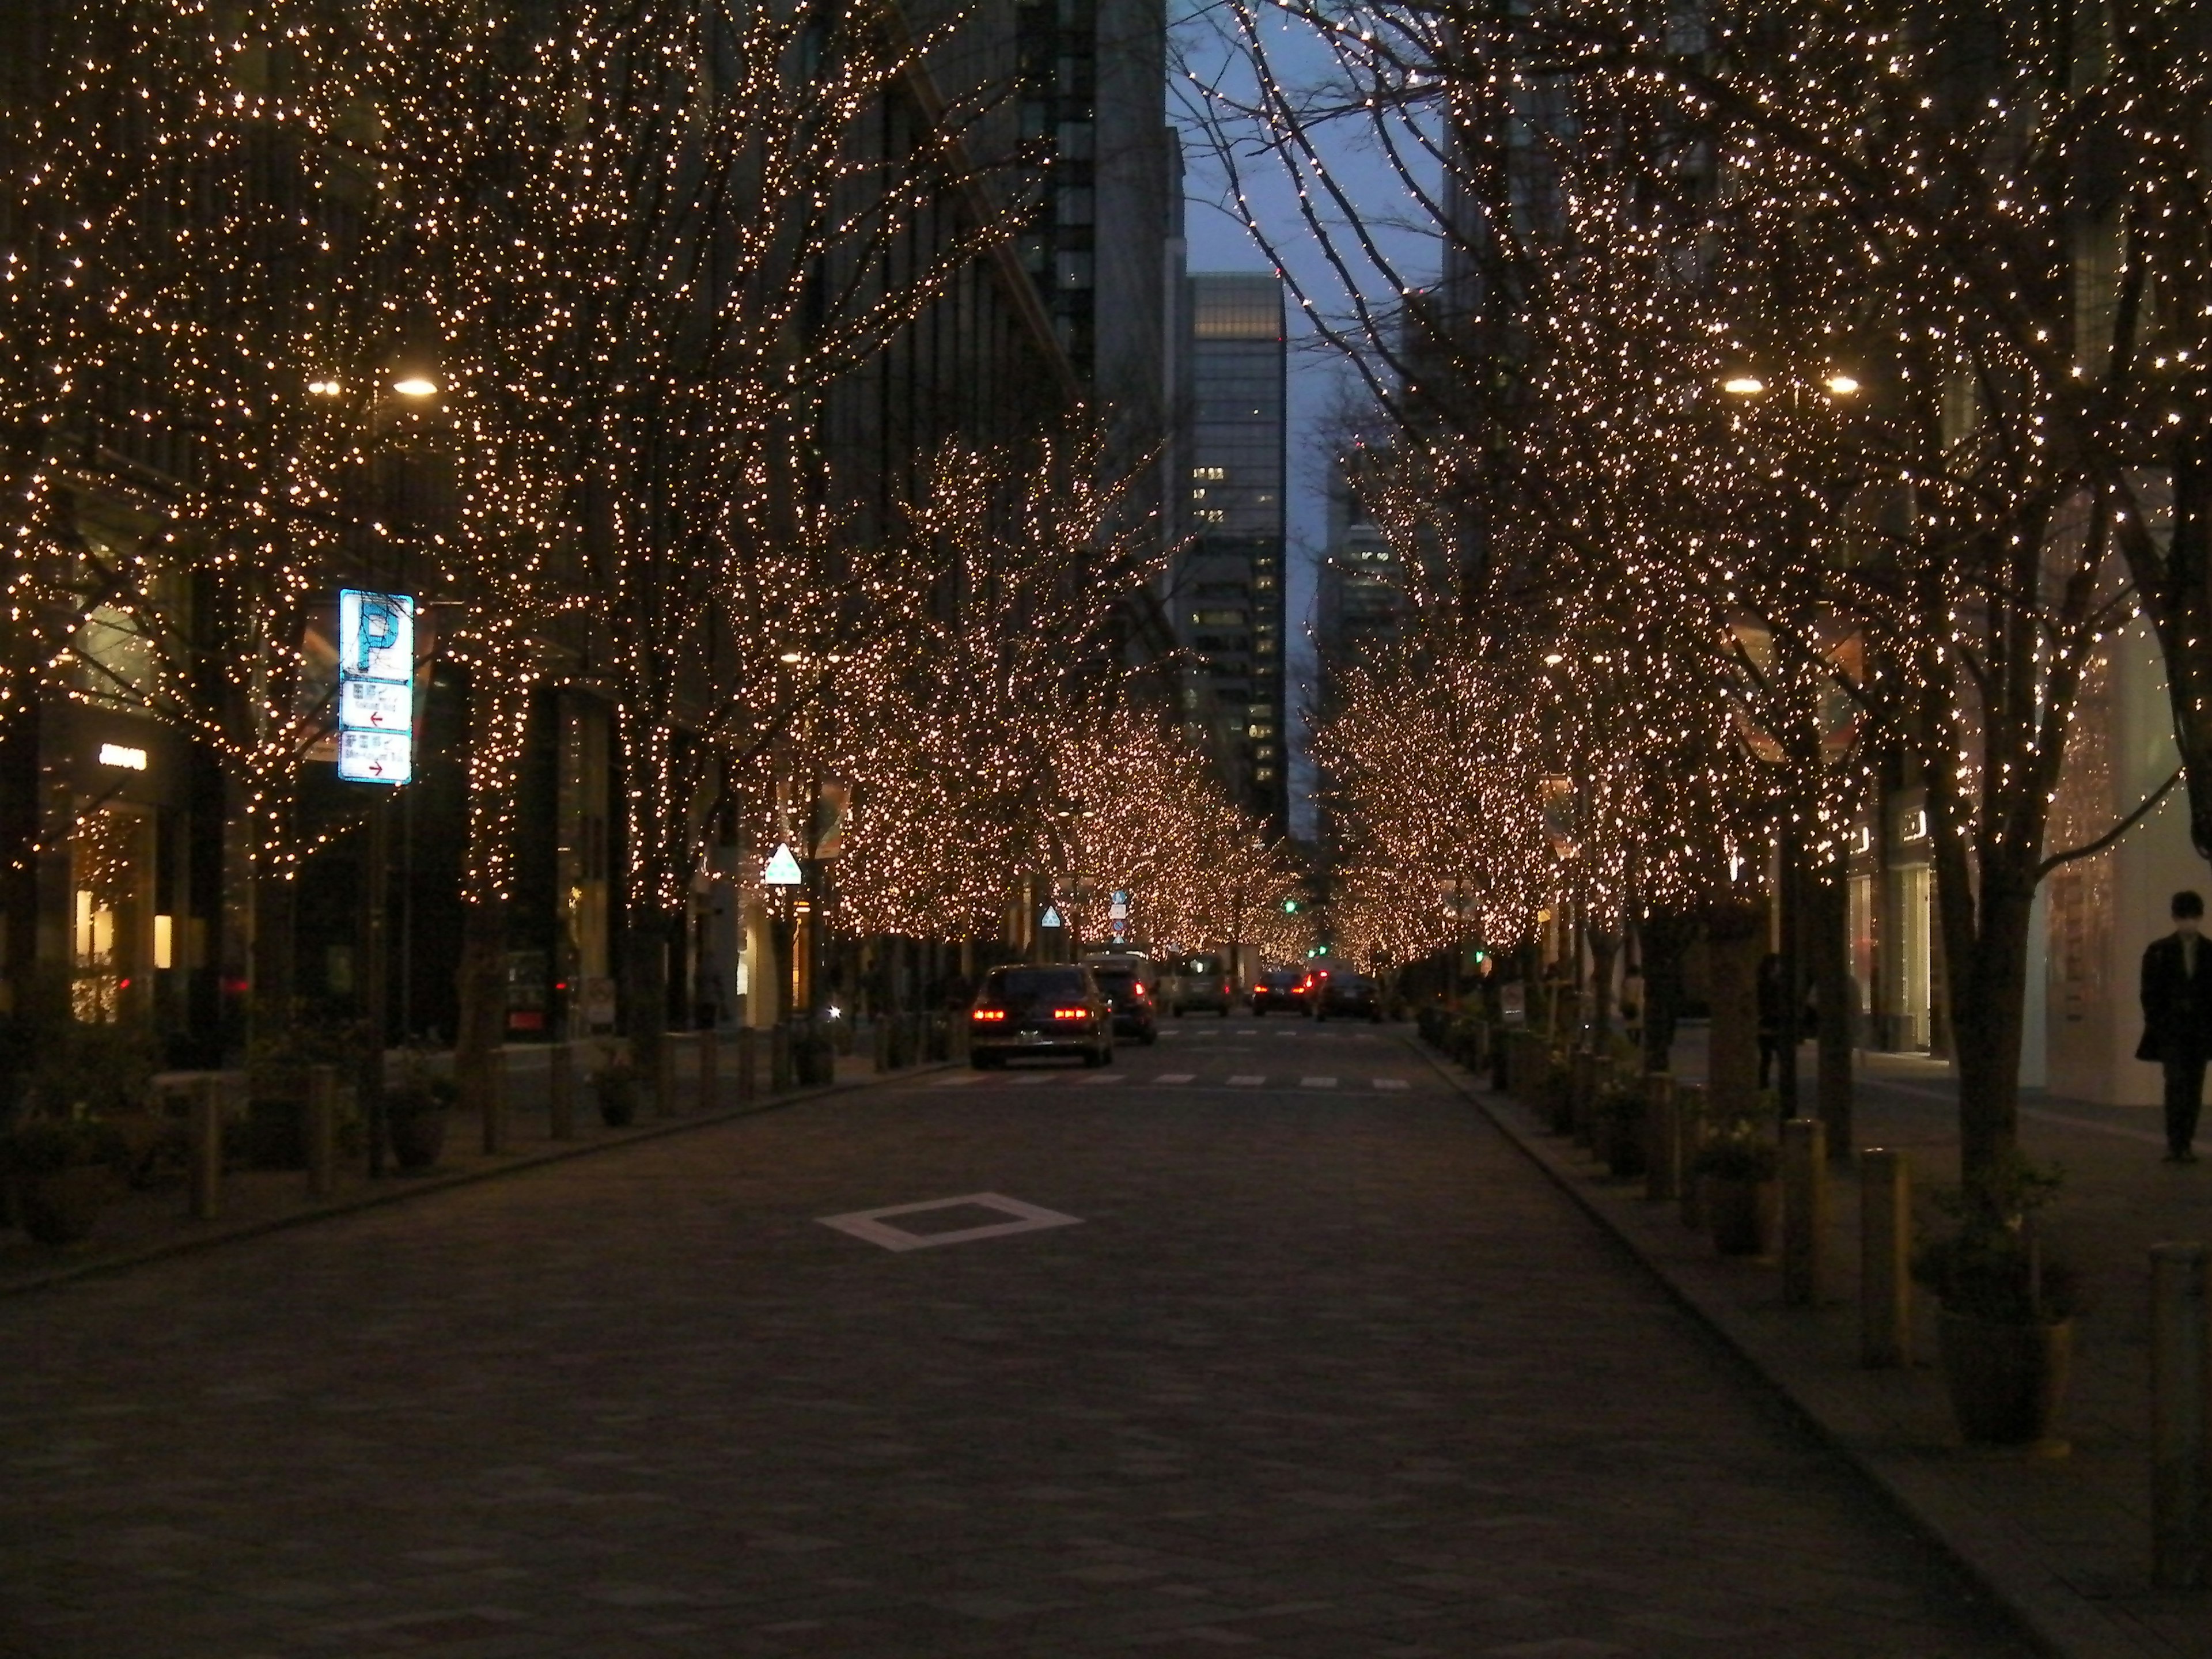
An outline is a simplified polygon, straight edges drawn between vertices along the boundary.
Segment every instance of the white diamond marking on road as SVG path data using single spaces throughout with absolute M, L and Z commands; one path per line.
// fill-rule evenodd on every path
M 1170 1085 L 1188 1084 L 1194 1080 L 1195 1073 L 1166 1073 L 1157 1076 L 1154 1080 L 1158 1084 Z
M 1263 1085 L 1266 1080 L 1265 1076 L 1252 1074 L 1235 1074 L 1225 1079 L 1227 1085 L 1234 1087 L 1255 1087 Z
M 1299 1086 L 1304 1089 L 1318 1090 L 1334 1089 L 1339 1081 L 1334 1076 L 1312 1076 L 1301 1079 Z
M 1408 1087 L 1407 1081 L 1401 1079 L 1382 1078 L 1372 1079 L 1372 1085 L 1376 1089 L 1382 1091 L 1402 1091 Z
M 894 1251 L 905 1251 L 1080 1224 L 1082 1219 L 989 1192 L 953 1197 L 817 1218 L 821 1224 Z M 997 1211 L 1013 1218 L 1007 1221 L 932 1234 L 916 1234 L 886 1224 L 885 1218 L 969 1206 Z

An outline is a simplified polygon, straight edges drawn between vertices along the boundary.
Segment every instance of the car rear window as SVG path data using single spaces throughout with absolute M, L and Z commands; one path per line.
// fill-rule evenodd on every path
M 1126 969 L 1103 968 L 1094 968 L 1092 972 L 1101 988 L 1106 990 L 1125 989 L 1133 988 L 1136 982 L 1135 975 Z
M 994 994 L 1024 997 L 1079 996 L 1085 991 L 1085 976 L 1080 970 L 1031 969 L 996 971 L 991 976 L 986 989 Z

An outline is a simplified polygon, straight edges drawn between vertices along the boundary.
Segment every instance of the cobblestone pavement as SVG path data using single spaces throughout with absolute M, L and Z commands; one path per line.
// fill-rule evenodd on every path
M 713 1656 L 1403 1655 L 1998 1656 L 2026 1647 L 1464 1102 L 1448 1092 L 1393 1030 L 1188 1020 L 1109 1069 L 926 1079 L 660 1139 L 0 1303 L 0 1653 L 39 1659 Z M 896 1250 L 819 1218 L 983 1193 L 1079 1218 L 1076 1224 Z M 885 1218 L 909 1237 L 1010 1222 L 1009 1212 L 977 1206 Z

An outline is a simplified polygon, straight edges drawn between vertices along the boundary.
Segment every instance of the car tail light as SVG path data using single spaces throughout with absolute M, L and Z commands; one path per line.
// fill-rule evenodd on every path
M 1080 1006 L 1054 1008 L 1054 1019 L 1062 1021 L 1085 1019 L 1090 1018 L 1090 1010 Z
M 977 1008 L 972 1011 L 971 1018 L 977 1022 L 1002 1022 L 1006 1018 L 1005 1010 L 997 1008 Z

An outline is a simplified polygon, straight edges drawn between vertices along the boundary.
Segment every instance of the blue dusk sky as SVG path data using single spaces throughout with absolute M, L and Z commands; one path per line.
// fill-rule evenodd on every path
M 1316 336 L 1294 297 L 1286 297 L 1291 322 L 1287 502 L 1288 523 L 1289 702 L 1301 707 L 1314 670 L 1310 638 L 1315 567 L 1326 543 L 1327 429 L 1353 383 L 1351 370 L 1332 347 Z M 1193 113 L 1198 95 L 1182 67 L 1171 61 L 1168 110 L 1184 137 L 1188 264 L 1192 270 L 1266 270 L 1274 265 L 1237 214 L 1225 174 Z M 1413 207 L 1402 183 L 1355 130 L 1347 128 L 1324 147 L 1329 169 L 1360 204 L 1362 216 L 1385 226 L 1381 234 L 1391 257 L 1411 280 L 1424 283 L 1433 276 L 1437 261 L 1432 240 L 1397 224 Z M 1262 155 L 1241 160 L 1248 202 L 1290 271 L 1326 314 L 1343 313 L 1344 292 L 1301 216 L 1295 189 L 1279 162 Z M 1211 78 L 1237 60 L 1220 33 L 1221 5 L 1183 1 L 1176 5 L 1170 49 L 1193 75 Z M 1278 77 L 1296 82 L 1318 80 L 1334 68 L 1327 53 L 1304 32 L 1281 23 L 1270 31 Z M 1301 754 L 1292 770 L 1294 830 L 1310 833 L 1311 774 Z

